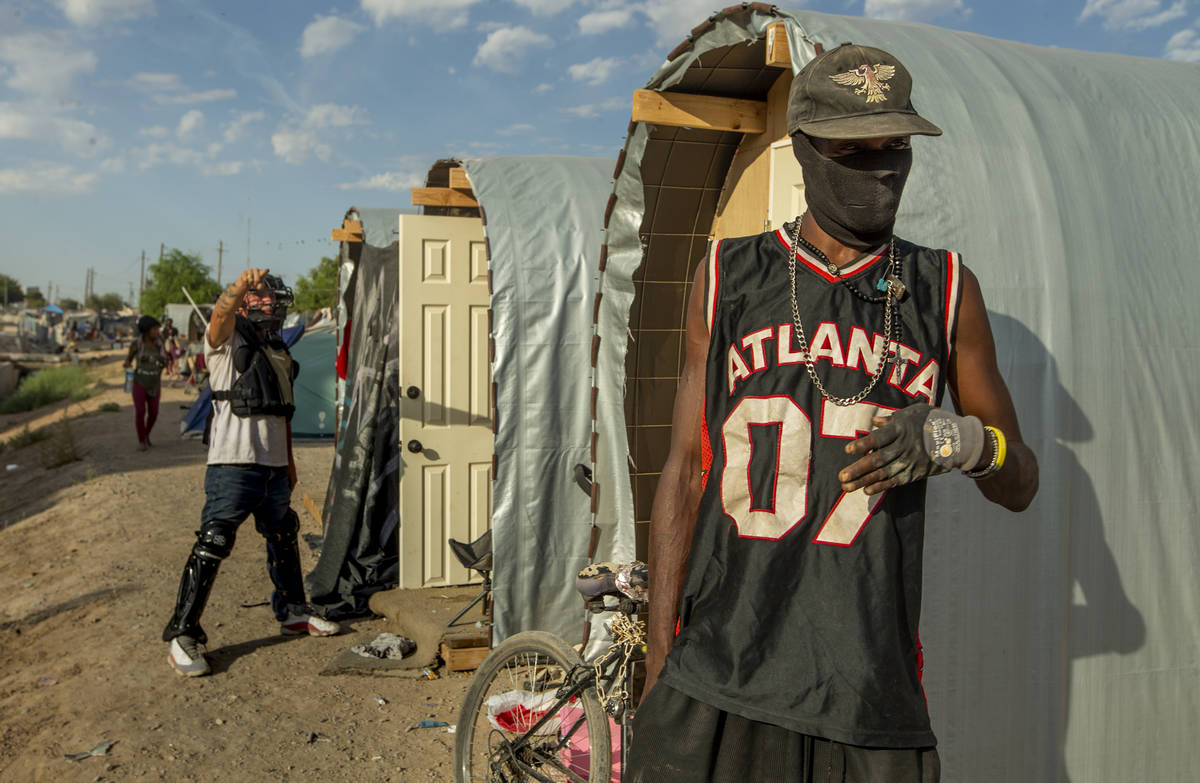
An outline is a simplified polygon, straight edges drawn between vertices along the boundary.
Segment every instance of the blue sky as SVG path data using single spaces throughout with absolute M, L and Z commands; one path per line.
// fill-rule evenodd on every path
M 339 3 L 190 0 L 0 0 L 0 211 L 5 229 L 0 271 L 56 295 L 82 298 L 87 267 L 95 267 L 95 291 L 127 295 L 137 284 L 141 251 L 156 259 L 160 243 L 197 253 L 216 269 L 218 241 L 224 241 L 224 281 L 251 262 L 280 272 L 290 282 L 337 249 L 328 236 L 348 206 L 404 207 L 432 161 L 444 157 L 547 153 L 616 157 L 628 123 L 630 98 L 689 30 L 729 0 L 345 0 Z M 1028 43 L 1200 62 L 1200 0 L 811 0 L 782 7 L 920 21 Z

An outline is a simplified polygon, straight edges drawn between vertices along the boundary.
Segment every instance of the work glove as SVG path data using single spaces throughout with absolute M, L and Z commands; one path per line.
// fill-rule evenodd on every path
M 876 494 L 888 488 L 913 482 L 954 469 L 966 470 L 976 466 L 982 454 L 985 440 L 983 425 L 977 417 L 956 415 L 925 404 L 915 404 L 894 412 L 890 417 L 876 419 L 877 429 L 849 445 L 848 452 L 866 455 L 838 473 L 845 491 L 866 487 L 868 494 Z

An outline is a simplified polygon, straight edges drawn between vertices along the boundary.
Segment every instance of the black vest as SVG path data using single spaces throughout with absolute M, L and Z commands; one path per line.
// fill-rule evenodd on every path
M 299 366 L 291 356 L 282 340 L 275 336 L 262 341 L 250 321 L 238 314 L 234 327 L 243 340 L 232 357 L 237 374 L 229 390 L 213 390 L 213 401 L 230 401 L 232 414 L 244 418 L 256 415 L 283 416 L 290 422 L 295 411 L 293 383 L 299 372 Z
M 908 290 L 899 307 L 898 364 L 888 367 L 870 394 L 854 407 L 838 407 L 824 399 L 807 374 L 793 324 L 786 235 L 773 232 L 718 242 L 710 253 L 706 297 L 710 329 L 704 424 L 713 455 L 695 528 L 681 606 L 681 630 L 662 676 L 672 687 L 724 710 L 807 734 L 861 746 L 918 747 L 934 745 L 918 669 L 925 483 L 919 482 L 875 496 L 843 493 L 835 474 L 852 461 L 843 448 L 881 411 L 941 400 L 960 283 L 958 255 L 895 240 L 901 280 Z M 849 397 L 868 385 L 883 343 L 883 306 L 854 295 L 819 262 L 801 253 L 796 265 L 797 295 L 801 321 L 819 377 L 831 394 Z M 841 275 L 871 296 L 887 267 L 886 247 L 841 268 Z

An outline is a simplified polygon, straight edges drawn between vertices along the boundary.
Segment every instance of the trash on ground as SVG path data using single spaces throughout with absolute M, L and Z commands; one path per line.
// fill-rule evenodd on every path
M 423 668 L 422 674 L 424 678 L 430 680 L 434 680 L 439 679 L 439 675 L 433 670 L 429 668 Z
M 241 603 L 239 606 L 242 608 L 254 608 L 269 605 L 269 601 L 259 601 L 261 602 L 245 603 Z
M 52 686 L 57 684 L 57 679 L 49 677 L 45 677 L 40 679 L 37 683 L 39 687 L 43 687 Z
M 423 720 L 418 723 L 409 727 L 407 731 L 411 732 L 416 729 L 431 728 L 436 728 L 449 726 L 448 722 L 442 721 Z
M 350 651 L 365 657 L 369 657 L 398 660 L 412 653 L 416 648 L 416 643 L 412 640 L 396 634 L 384 632 L 369 643 L 352 647 Z
M 19 469 L 19 464 L 9 464 L 5 467 L 7 471 L 11 472 Z
M 456 724 L 451 724 L 446 727 L 446 732 L 450 734 L 456 734 Z
M 377 696 L 378 697 L 374 697 L 374 701 L 381 706 L 388 704 L 388 702 L 385 698 Z
M 65 758 L 75 761 L 80 761 L 89 757 L 105 755 L 111 747 L 115 744 L 116 740 L 105 740 L 89 750 L 77 753 L 66 754 Z
M 314 732 L 309 732 L 307 739 L 307 743 L 310 744 L 320 741 L 325 742 L 333 742 L 330 738 L 322 734 Z

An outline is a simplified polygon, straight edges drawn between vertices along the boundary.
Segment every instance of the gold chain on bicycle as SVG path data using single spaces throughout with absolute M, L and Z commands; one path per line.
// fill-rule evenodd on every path
M 614 689 L 606 692 L 603 683 L 603 666 L 608 656 L 598 656 L 594 665 L 596 676 L 595 688 L 601 704 L 606 710 L 610 698 L 615 697 L 623 701 L 629 701 L 630 695 L 624 686 L 627 681 L 627 671 L 635 650 L 643 646 L 645 638 L 645 624 L 639 619 L 619 613 L 609 623 L 607 627 L 613 638 L 613 648 L 620 648 L 621 652 L 613 683 Z

